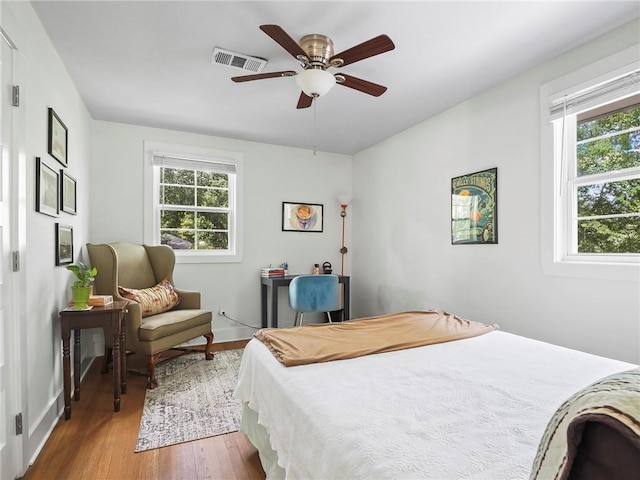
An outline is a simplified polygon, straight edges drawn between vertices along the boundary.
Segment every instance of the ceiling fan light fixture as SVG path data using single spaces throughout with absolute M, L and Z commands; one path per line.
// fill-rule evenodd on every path
M 329 92 L 336 83 L 334 75 L 322 69 L 306 69 L 296 75 L 296 81 L 298 85 L 305 94 L 313 98 L 320 97 Z

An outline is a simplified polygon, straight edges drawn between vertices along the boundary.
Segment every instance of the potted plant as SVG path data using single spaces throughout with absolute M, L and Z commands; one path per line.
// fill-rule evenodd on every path
M 72 272 L 73 272 L 76 278 L 72 285 L 72 296 L 74 309 L 83 310 L 88 308 L 88 303 L 97 271 L 96 267 L 90 268 L 81 262 L 77 264 L 72 264 L 65 267 Z

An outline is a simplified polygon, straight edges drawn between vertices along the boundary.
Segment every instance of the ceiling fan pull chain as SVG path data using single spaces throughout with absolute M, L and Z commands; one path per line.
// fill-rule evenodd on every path
M 314 145 L 313 154 L 317 156 L 317 117 L 316 113 L 317 109 L 317 99 L 313 102 L 314 122 L 314 129 L 313 127 L 314 133 Z

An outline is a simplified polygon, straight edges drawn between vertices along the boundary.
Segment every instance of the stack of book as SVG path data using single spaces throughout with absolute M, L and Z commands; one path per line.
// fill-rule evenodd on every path
M 91 295 L 87 303 L 90 307 L 97 306 L 106 306 L 113 303 L 113 299 L 112 295 Z M 70 301 L 68 305 L 70 307 L 74 307 L 74 302 Z
M 273 278 L 274 277 L 283 277 L 285 276 L 285 272 L 284 268 L 280 267 L 267 267 L 269 268 L 265 268 L 261 269 L 261 277 Z
M 113 299 L 112 295 L 91 295 L 88 302 L 88 305 L 95 306 L 105 306 L 110 304 L 113 303 Z

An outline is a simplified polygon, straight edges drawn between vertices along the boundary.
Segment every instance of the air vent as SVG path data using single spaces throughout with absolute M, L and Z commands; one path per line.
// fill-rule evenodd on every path
M 249 55 L 238 53 L 216 47 L 215 46 L 213 53 L 211 63 L 226 66 L 232 68 L 255 73 L 260 73 L 267 63 L 267 60 L 262 58 L 249 56 Z

